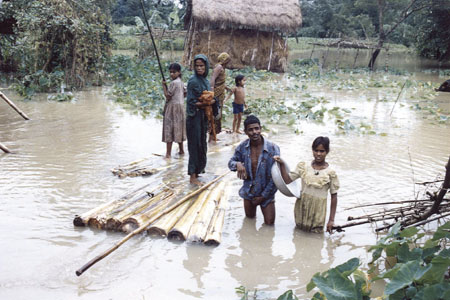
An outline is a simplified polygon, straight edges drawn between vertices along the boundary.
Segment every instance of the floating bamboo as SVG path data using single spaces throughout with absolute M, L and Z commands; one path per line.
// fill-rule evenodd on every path
M 140 202 L 146 200 L 149 196 L 146 191 L 140 190 L 129 198 L 123 201 L 119 201 L 106 208 L 98 214 L 93 216 L 88 219 L 88 226 L 100 229 L 106 229 L 106 225 L 109 219 L 113 218 L 116 215 L 125 209 L 136 204 L 136 202 Z
M 118 199 L 115 199 L 93 209 L 92 209 L 81 215 L 76 215 L 72 223 L 76 226 L 83 226 L 88 225 L 90 219 L 95 219 L 98 215 L 105 214 L 113 210 L 119 206 L 125 203 L 134 196 L 138 192 L 150 186 L 152 184 L 148 184 L 135 190 L 122 196 Z
M 170 212 L 188 200 L 192 197 L 200 193 L 205 190 L 210 186 L 221 179 L 227 175 L 231 171 L 228 171 L 213 180 L 194 191 L 185 196 L 181 199 L 175 204 L 160 212 L 154 216 L 145 223 L 140 227 L 131 232 L 125 237 L 120 241 L 113 246 L 84 265 L 76 271 L 76 275 L 79 276 L 82 274 L 93 265 L 104 258 L 117 249 L 128 240 L 135 235 L 140 233 L 145 230 L 149 225 L 162 216 Z
M 207 233 L 208 228 L 215 211 L 219 203 L 222 196 L 225 185 L 225 182 L 222 181 L 210 192 L 202 206 L 196 218 L 189 231 L 187 238 L 188 241 L 193 242 L 203 242 Z
M 188 200 L 181 205 L 175 209 L 171 212 L 165 215 L 154 223 L 147 229 L 147 233 L 153 235 L 167 236 L 169 232 L 180 218 L 185 214 L 191 204 Z
M 204 242 L 207 245 L 219 245 L 221 242 L 225 213 L 228 205 L 229 192 L 226 187 L 224 192 L 221 198 L 218 206 L 215 211 L 213 218 L 211 220 Z
M 26 120 L 30 120 L 30 118 L 22 111 L 9 99 L 1 92 L 0 93 L 0 97 L 4 99 L 14 110 Z
M 195 201 L 189 208 L 185 215 L 180 219 L 178 221 L 175 225 L 170 231 L 168 235 L 168 239 L 173 239 L 181 241 L 185 241 L 188 235 L 189 231 L 197 216 L 212 189 L 208 189 L 203 191 Z
M 123 221 L 121 228 L 122 231 L 126 232 L 130 232 L 138 228 L 147 221 L 164 209 L 170 204 L 175 195 L 172 193 L 163 196 L 160 201 L 155 202 L 144 210 L 137 214 L 134 214 Z
M 149 195 L 145 195 L 140 201 L 137 201 L 132 205 L 121 211 L 108 219 L 106 224 L 105 229 L 110 230 L 119 230 L 121 227 L 123 222 L 131 217 L 139 214 L 144 211 L 151 213 L 153 209 L 163 202 L 166 197 L 173 195 L 173 192 L 169 191 L 165 191 L 158 194 L 153 197 Z

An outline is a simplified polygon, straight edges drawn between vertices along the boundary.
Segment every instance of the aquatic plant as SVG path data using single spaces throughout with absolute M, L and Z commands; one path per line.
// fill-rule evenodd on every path
M 114 82 L 111 92 L 109 93 L 114 101 L 121 103 L 143 115 L 151 115 L 157 118 L 162 118 L 162 112 L 165 101 L 162 89 L 162 79 L 160 74 L 158 65 L 156 60 L 150 59 L 143 59 L 133 58 L 123 55 L 117 55 L 110 58 L 107 69 L 106 69 L 108 78 Z M 165 66 L 164 69 L 168 70 L 168 63 L 164 62 Z
M 353 258 L 338 266 L 321 273 L 316 273 L 307 286 L 307 292 L 317 287 L 320 291 L 315 293 L 312 299 L 317 300 L 344 300 L 348 299 L 357 300 L 363 300 L 370 299 L 372 282 L 388 280 L 384 290 L 383 299 L 394 300 L 400 299 L 411 300 L 450 299 L 450 284 L 448 274 L 450 263 L 450 250 L 446 246 L 450 238 L 450 222 L 447 222 L 436 230 L 432 237 L 424 241 L 425 232 L 421 232 L 417 227 L 411 227 L 401 230 L 400 222 L 393 226 L 387 235 L 380 240 L 368 250 L 373 252 L 368 275 L 359 269 L 360 263 L 359 258 Z M 394 262 L 393 266 L 390 262 Z

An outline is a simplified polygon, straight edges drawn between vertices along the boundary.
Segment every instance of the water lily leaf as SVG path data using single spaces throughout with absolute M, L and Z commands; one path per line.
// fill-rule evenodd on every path
M 394 293 L 415 281 L 419 280 L 425 273 L 431 269 L 431 265 L 424 267 L 420 266 L 420 261 L 416 260 L 415 261 L 411 261 L 401 265 L 397 273 L 393 277 L 391 281 L 386 285 L 385 292 L 386 295 L 390 295 Z

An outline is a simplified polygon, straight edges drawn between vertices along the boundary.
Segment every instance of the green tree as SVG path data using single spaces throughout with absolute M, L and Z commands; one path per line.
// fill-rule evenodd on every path
M 55 91 L 64 80 L 67 85 L 75 87 L 83 87 L 91 78 L 96 84 L 100 81 L 105 61 L 110 52 L 110 45 L 112 41 L 110 37 L 110 18 L 108 13 L 110 9 L 110 1 L 90 0 L 80 0 L 76 1 L 66 0 L 17 0 L 2 3 L 2 17 L 12 17 L 16 20 L 14 39 L 2 39 L 2 53 L 8 52 L 9 58 L 14 61 L 17 66 L 19 81 L 30 91 Z
M 415 25 L 417 32 L 415 44 L 420 55 L 426 57 L 436 59 L 443 61 L 450 59 L 450 0 L 433 0 L 431 9 L 424 10 L 416 20 Z

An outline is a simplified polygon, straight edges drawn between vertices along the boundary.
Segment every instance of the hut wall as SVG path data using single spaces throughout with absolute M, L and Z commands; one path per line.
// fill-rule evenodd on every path
M 269 70 L 275 72 L 285 72 L 287 67 L 288 50 L 284 40 L 280 35 L 276 33 L 242 29 L 200 31 L 196 30 L 195 24 L 189 28 L 186 38 L 183 62 L 185 65 L 192 66 L 192 60 L 195 55 L 202 53 L 208 56 L 211 66 L 216 65 L 218 55 L 223 52 L 227 52 L 231 57 L 231 63 L 228 67 L 234 69 L 239 69 L 251 66 L 260 69 Z M 271 54 L 272 43 L 273 44 L 272 55 Z

